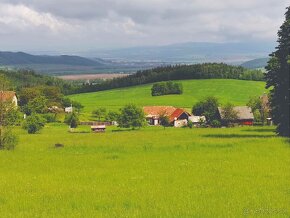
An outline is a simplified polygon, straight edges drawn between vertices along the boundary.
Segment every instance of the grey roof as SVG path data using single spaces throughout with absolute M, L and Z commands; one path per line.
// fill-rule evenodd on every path
M 254 114 L 253 116 L 252 109 L 250 107 L 244 106 L 238 106 L 234 107 L 234 109 L 237 113 L 238 119 L 239 120 L 253 120 L 254 118 Z M 218 107 L 219 115 L 220 113 L 221 118 L 223 118 L 222 108 L 220 107 Z

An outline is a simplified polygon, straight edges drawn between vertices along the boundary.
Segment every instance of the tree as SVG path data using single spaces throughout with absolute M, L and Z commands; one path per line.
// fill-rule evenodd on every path
M 194 105 L 192 109 L 192 113 L 197 116 L 205 116 L 208 122 L 211 123 L 212 123 L 212 121 L 216 119 L 217 107 L 218 109 L 219 103 L 217 97 L 209 96 Z
M 102 121 L 100 120 L 106 116 L 106 108 L 100 107 L 102 108 L 99 108 L 95 109 L 92 113 L 92 115 L 98 119 L 98 121 Z
M 66 115 L 65 120 L 64 122 L 70 126 L 70 128 L 77 128 L 77 127 L 79 123 L 79 119 L 77 113 L 73 112 L 74 113 L 68 114 Z
M 289 81 L 290 73 L 289 65 L 290 55 L 290 16 L 290 7 L 288 7 L 285 16 L 286 18 L 279 31 L 278 32 L 278 45 L 275 50 L 270 56 L 271 57 L 266 68 L 268 72 L 267 71 L 266 78 L 266 88 L 273 88 L 270 92 L 271 96 L 271 111 L 274 123 L 278 125 L 276 131 L 280 136 L 290 137 L 289 116 L 290 106 L 290 79 Z
M 111 111 L 107 113 L 109 114 L 106 115 L 106 120 L 109 121 L 116 121 L 118 118 L 119 114 L 116 112 Z
M 16 121 L 13 117 L 16 117 L 15 113 L 17 113 L 17 110 L 12 102 L 8 101 L 4 98 L 4 90 L 8 89 L 8 88 L 10 84 L 6 77 L 2 75 L 0 75 L 0 149 L 5 149 L 9 150 L 12 149 L 16 146 L 17 142 L 17 137 L 13 134 L 12 130 L 12 126 L 14 125 Z
M 164 127 L 165 130 L 165 126 L 166 127 L 170 126 L 170 122 L 169 117 L 165 114 L 161 114 L 159 117 L 159 119 L 160 125 Z
M 125 106 L 120 110 L 120 114 L 117 120 L 119 127 L 124 128 L 128 128 L 132 127 L 133 129 L 137 127 L 138 128 L 143 127 L 145 124 L 146 123 L 144 111 L 140 108 L 135 105 L 131 104 L 129 104 Z
M 266 119 L 269 115 L 269 109 L 267 103 L 268 102 L 263 102 L 261 97 L 257 96 L 253 96 L 255 97 L 251 97 L 247 104 L 247 106 L 251 108 L 255 118 L 256 123 L 257 122 L 262 122 L 262 125 L 264 125 L 266 121 Z
M 48 99 L 46 97 L 42 96 L 39 96 L 30 101 L 29 102 L 26 106 L 23 107 L 23 111 L 28 115 L 32 114 L 33 113 L 37 113 L 41 114 L 46 113 L 48 108 L 47 105 Z
M 224 119 L 222 119 L 224 123 L 224 125 L 229 126 L 238 118 L 237 113 L 234 109 L 234 107 L 231 103 L 227 103 L 223 108 L 222 106 L 222 118 Z
M 34 134 L 38 132 L 45 126 L 45 122 L 46 122 L 44 118 L 37 114 L 30 114 L 32 115 L 28 116 L 23 124 L 23 128 L 30 134 Z

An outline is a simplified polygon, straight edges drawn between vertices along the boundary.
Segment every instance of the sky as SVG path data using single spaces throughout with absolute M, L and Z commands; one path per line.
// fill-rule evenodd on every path
M 60 51 L 66 52 L 95 50 L 99 49 L 141 46 L 162 45 L 187 42 L 236 42 L 259 41 L 272 42 L 276 41 L 278 30 L 284 20 L 285 7 L 290 6 L 289 0 L 0 0 L 0 50 L 13 51 Z

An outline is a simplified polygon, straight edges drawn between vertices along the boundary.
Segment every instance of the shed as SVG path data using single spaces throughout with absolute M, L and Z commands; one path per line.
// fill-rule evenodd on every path
M 98 133 L 99 132 L 105 132 L 106 128 L 106 126 L 104 125 L 94 125 L 96 126 L 91 126 L 91 130 L 94 132 Z

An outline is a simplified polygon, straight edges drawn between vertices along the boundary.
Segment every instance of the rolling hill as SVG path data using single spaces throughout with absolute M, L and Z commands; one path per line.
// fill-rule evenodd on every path
M 190 111 L 193 104 L 207 96 L 216 96 L 222 104 L 225 103 L 230 102 L 236 105 L 244 105 L 249 101 L 249 97 L 263 94 L 265 91 L 265 84 L 264 82 L 223 79 L 209 79 L 207 80 L 184 80 L 180 81 L 183 85 L 184 93 L 181 95 L 172 95 L 153 97 L 151 95 L 151 90 L 152 84 L 110 90 L 91 93 L 87 93 L 74 95 L 71 95 L 70 98 L 79 102 L 85 106 L 83 113 L 82 119 L 89 119 L 92 111 L 99 107 L 104 107 L 108 110 L 116 110 L 128 103 L 133 103 L 139 106 L 154 105 L 170 105 L 185 108 Z
M 269 60 L 269 58 L 257 58 L 259 59 L 254 59 L 243 63 L 243 64 L 240 65 L 245 68 L 252 69 L 265 68 L 267 64 L 267 63 Z

